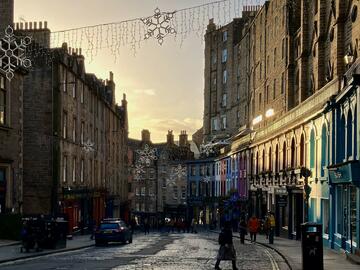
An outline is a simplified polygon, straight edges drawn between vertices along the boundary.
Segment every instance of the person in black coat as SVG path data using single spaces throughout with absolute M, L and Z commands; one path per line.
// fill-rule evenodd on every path
M 218 239 L 220 246 L 217 257 L 217 260 L 215 265 L 215 269 L 217 270 L 221 270 L 221 268 L 219 267 L 221 260 L 231 260 L 232 264 L 233 270 L 238 270 L 237 266 L 236 265 L 236 253 L 235 249 L 233 245 L 231 225 L 229 222 L 226 222 L 224 227 L 219 235 L 219 239 Z

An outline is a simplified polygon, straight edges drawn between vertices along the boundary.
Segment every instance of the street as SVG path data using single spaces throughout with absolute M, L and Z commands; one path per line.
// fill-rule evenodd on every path
M 102 269 L 125 270 L 139 269 L 154 270 L 165 270 L 169 269 L 180 270 L 186 270 L 195 269 L 200 270 L 213 269 L 218 248 L 217 239 L 217 234 L 211 233 L 187 234 L 166 234 L 152 233 L 146 236 L 141 234 L 136 235 L 132 244 L 127 245 L 119 244 L 112 244 L 102 247 L 93 247 L 71 252 L 67 252 L 0 265 L 2 270 L 38 269 L 36 270 L 55 269 L 59 270 L 74 269 Z M 240 245 L 239 239 L 233 238 L 237 253 L 237 267 L 240 269 L 255 269 L 259 270 L 266 269 L 274 270 L 281 269 L 289 269 L 282 257 L 270 249 L 265 248 L 259 245 L 247 242 L 245 245 Z M 220 264 L 221 269 L 231 269 L 231 261 L 225 261 Z

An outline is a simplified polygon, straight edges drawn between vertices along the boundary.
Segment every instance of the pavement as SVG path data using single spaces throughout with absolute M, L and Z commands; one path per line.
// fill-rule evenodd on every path
M 279 237 L 275 237 L 274 244 L 269 244 L 268 239 L 263 235 L 257 235 L 257 243 L 262 244 L 266 246 L 274 249 L 280 253 L 288 262 L 292 269 L 293 270 L 302 270 L 302 258 L 301 241 L 291 240 L 285 238 Z M 324 247 L 324 270 L 359 270 L 360 266 L 353 263 L 346 259 L 346 254 Z
M 81 235 L 79 236 L 74 236 L 73 240 L 67 240 L 66 248 L 59 249 L 53 250 L 45 250 L 37 252 L 33 250 L 27 253 L 25 252 L 21 253 L 21 243 L 16 241 L 0 240 L 0 264 L 2 263 L 20 260 L 30 258 L 38 257 L 47 255 L 57 253 L 76 250 L 84 248 L 94 246 L 94 240 L 90 240 L 90 235 Z

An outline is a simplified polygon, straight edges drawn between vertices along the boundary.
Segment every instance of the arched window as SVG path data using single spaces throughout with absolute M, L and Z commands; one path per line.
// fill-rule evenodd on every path
M 272 171 L 272 149 L 270 146 L 268 154 L 268 170 L 271 171 Z
M 263 149 L 262 154 L 262 170 L 264 173 L 265 169 L 265 149 Z
M 295 168 L 296 152 L 295 139 L 293 138 L 291 142 L 291 168 Z
M 336 149 L 337 163 L 342 163 L 345 158 L 345 149 L 346 151 L 345 144 L 345 119 L 344 115 L 341 115 L 339 120 L 339 124 L 337 130 L 337 140 Z
M 256 174 L 260 173 L 259 172 L 259 152 L 257 152 L 256 155 Z
M 254 161 L 255 163 L 254 159 L 254 155 L 252 152 L 250 156 L 251 157 L 250 164 L 250 170 L 251 174 L 254 174 Z
M 300 166 L 305 167 L 305 143 L 304 134 L 302 134 L 300 140 Z
M 352 143 L 353 139 L 352 132 L 353 128 L 352 127 L 352 113 L 350 109 L 349 109 L 348 113 L 347 122 L 347 157 L 353 156 L 352 155 L 353 151 L 352 150 Z
M 327 158 L 328 153 L 327 148 L 327 130 L 325 124 L 324 124 L 322 128 L 321 139 L 321 175 L 322 177 L 325 175 L 324 168 L 327 164 L 328 156 Z
M 282 169 L 285 170 L 286 168 L 286 151 L 287 151 L 286 147 L 286 143 L 284 140 L 283 147 L 283 154 L 282 152 L 283 156 L 282 165 Z
M 279 170 L 279 150 L 278 145 L 276 145 L 275 154 L 275 172 L 278 172 Z
M 314 169 L 315 167 L 315 134 L 314 130 L 311 130 L 310 139 L 310 169 Z

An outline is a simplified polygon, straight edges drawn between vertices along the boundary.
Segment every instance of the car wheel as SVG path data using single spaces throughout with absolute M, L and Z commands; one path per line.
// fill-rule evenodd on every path
M 132 237 L 130 237 L 129 242 L 129 244 L 131 244 L 133 240 L 132 241 Z

